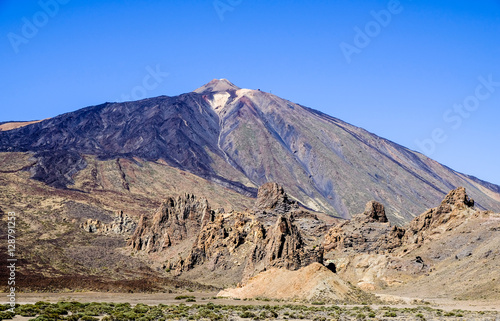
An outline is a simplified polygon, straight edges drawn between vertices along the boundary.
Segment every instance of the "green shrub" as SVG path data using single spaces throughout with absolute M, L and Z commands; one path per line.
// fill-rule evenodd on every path
M 118 303 L 120 304 L 116 304 L 114 308 L 114 311 L 117 311 L 126 312 L 131 310 L 131 304 L 129 303 Z
M 247 311 L 244 312 L 239 315 L 242 318 L 255 318 L 256 316 L 253 312 Z
M 177 300 L 190 299 L 195 299 L 195 297 L 194 296 L 184 295 L 179 295 L 181 296 L 177 296 L 173 299 Z
M 26 305 L 22 305 L 15 309 L 16 314 L 27 317 L 32 317 L 37 315 L 40 314 L 40 310 L 39 307 L 36 306 L 31 304 L 24 304 Z
M 0 312 L 5 311 L 11 308 L 10 304 L 0 304 Z
M 139 315 L 132 311 L 127 311 L 129 312 L 124 312 L 123 315 L 127 320 L 135 320 L 139 317 L 140 317 Z
M 384 313 L 384 317 L 397 317 L 397 316 L 396 312 L 392 311 L 387 311 Z
M 41 301 L 39 301 L 35 303 L 35 307 L 36 306 L 40 308 L 45 308 L 51 305 L 49 302 Z
M 136 313 L 142 314 L 147 313 L 150 309 L 151 308 L 147 305 L 143 304 L 137 304 L 132 310 Z
M 67 310 L 63 308 L 60 308 L 56 305 L 52 305 L 54 306 L 50 306 L 46 307 L 43 311 L 43 314 L 52 315 L 57 315 L 55 316 L 62 315 L 67 315 L 68 313 L 68 311 Z
M 0 313 L 0 320 L 8 319 L 12 319 L 15 315 L 16 314 L 10 311 L 3 311 L 1 312 Z
M 79 313 L 75 313 L 66 317 L 65 320 L 70 321 L 77 321 L 85 315 L 81 312 L 77 312 Z

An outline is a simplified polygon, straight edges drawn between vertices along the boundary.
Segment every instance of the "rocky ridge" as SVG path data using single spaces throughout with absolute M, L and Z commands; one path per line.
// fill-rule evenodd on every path
M 327 270 L 336 276 L 328 277 L 348 282 L 365 291 L 377 291 L 403 288 L 418 281 L 423 289 L 433 288 L 429 283 L 443 281 L 438 275 L 448 273 L 459 266 L 465 274 L 478 270 L 483 277 L 486 269 L 494 269 L 498 264 L 465 263 L 473 257 L 481 256 L 488 262 L 500 255 L 494 244 L 500 244 L 498 232 L 500 219 L 497 214 L 475 209 L 474 204 L 463 188 L 452 190 L 437 207 L 426 211 L 404 226 L 393 225 L 388 219 L 383 205 L 375 201 L 368 202 L 363 213 L 354 216 L 351 220 L 326 223 L 315 214 L 306 210 L 290 198 L 278 184 L 268 183 L 260 187 L 253 210 L 244 212 L 217 210 L 212 210 L 205 199 L 198 199 L 192 195 L 166 200 L 152 218 L 142 217 L 129 243 L 129 249 L 139 257 L 150 262 L 170 275 L 211 285 L 230 287 L 239 284 L 238 288 L 225 293 L 244 298 L 267 287 L 255 285 L 264 279 L 272 283 L 273 278 L 287 278 L 287 271 L 299 271 L 316 264 L 324 265 L 320 274 Z M 472 233 L 489 241 L 485 248 L 479 243 L 470 242 L 459 233 Z M 443 292 L 453 287 L 442 285 Z M 463 291 L 462 296 L 471 295 L 469 291 Z M 282 295 L 274 292 L 266 294 L 276 296 Z M 479 287 L 488 285 L 477 281 Z
M 128 244 L 136 252 L 155 253 L 156 260 L 163 263 L 162 267 L 177 275 L 198 275 L 200 280 L 208 281 L 217 275 L 218 281 L 233 282 L 244 281 L 255 274 L 273 267 L 295 270 L 315 262 L 323 262 L 323 250 L 321 246 L 315 246 L 309 240 L 315 230 L 326 227 L 310 224 L 312 227 L 309 231 L 296 227 L 294 215 L 296 212 L 304 220 L 313 221 L 318 219 L 313 216 L 308 217 L 300 210 L 297 202 L 291 202 L 281 187 L 274 183 L 267 183 L 260 187 L 256 204 L 257 211 L 225 213 L 211 210 L 206 200 L 198 200 L 193 196 L 187 195 L 176 200 L 168 199 L 151 219 L 142 216 L 134 234 Z M 200 276 L 200 270 L 206 271 Z
M 325 249 L 325 260 L 334 265 L 337 272 L 342 278 L 356 284 L 359 288 L 372 291 L 385 289 L 388 293 L 392 290 L 416 292 L 416 288 L 427 296 L 433 292 L 453 294 L 458 297 L 469 298 L 481 288 L 492 297 L 499 296 L 500 282 L 492 282 L 488 277 L 489 273 L 499 267 L 498 261 L 493 261 L 492 257 L 500 257 L 500 251 L 496 248 L 500 243 L 500 235 L 496 232 L 500 226 L 500 215 L 491 212 L 477 210 L 474 206 L 474 202 L 467 194 L 462 186 L 448 193 L 439 206 L 426 211 L 404 226 L 393 226 L 383 218 L 383 207 L 369 203 L 365 212 L 355 216 L 351 220 L 332 227 L 325 237 L 323 244 Z M 463 275 L 475 275 L 473 286 L 469 287 L 459 286 L 464 283 Z M 433 283 L 440 284 L 444 282 L 438 289 Z
M 177 244 L 187 239 L 205 223 L 213 219 L 214 212 L 210 209 L 207 199 L 202 199 L 198 200 L 195 195 L 186 194 L 175 198 L 168 198 L 160 207 L 151 220 L 146 216 L 141 216 L 136 229 L 131 239 L 128 243 L 132 248 L 139 251 L 153 252 L 157 252 Z

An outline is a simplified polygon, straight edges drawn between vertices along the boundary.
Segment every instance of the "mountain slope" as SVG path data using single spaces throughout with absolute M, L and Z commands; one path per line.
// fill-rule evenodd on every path
M 0 151 L 9 152 L 17 151 L 33 153 L 37 161 L 30 169 L 34 178 L 59 188 L 72 186 L 75 175 L 87 166 L 84 155 L 93 155 L 103 160 L 122 158 L 132 160 L 136 158 L 151 162 L 162 160 L 168 165 L 194 174 L 248 196 L 256 196 L 256 187 L 273 180 L 284 186 L 291 196 L 310 208 L 346 218 L 363 210 L 365 203 L 373 199 L 385 204 L 390 221 L 401 223 L 409 221 L 415 214 L 438 204 L 448 191 L 459 186 L 466 187 L 478 207 L 500 211 L 500 187 L 454 171 L 420 154 L 335 118 L 258 90 L 241 89 L 226 80 L 214 80 L 192 92 L 174 97 L 163 96 L 134 102 L 104 104 L 83 109 L 19 128 L 0 132 Z

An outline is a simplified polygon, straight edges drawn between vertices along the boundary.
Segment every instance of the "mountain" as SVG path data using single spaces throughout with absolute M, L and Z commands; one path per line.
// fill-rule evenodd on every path
M 388 218 L 395 223 L 402 224 L 411 220 L 416 214 L 439 203 L 449 190 L 462 186 L 466 187 L 478 208 L 500 211 L 500 187 L 457 172 L 421 154 L 330 116 L 259 90 L 241 89 L 225 79 L 215 79 L 192 92 L 173 97 L 164 96 L 125 103 L 105 103 L 55 117 L 0 132 L 0 152 L 28 154 L 31 160 L 23 170 L 30 172 L 32 178 L 57 189 L 75 190 L 86 193 L 111 189 L 146 197 L 148 193 L 164 194 L 166 189 L 181 194 L 177 186 L 189 187 L 197 179 L 196 186 L 214 194 L 216 204 L 223 203 L 230 193 L 236 207 L 242 208 L 250 204 L 246 200 L 257 195 L 257 187 L 267 182 L 277 182 L 285 187 L 290 196 L 312 210 L 324 212 L 337 217 L 350 218 L 352 214 L 361 212 L 368 201 L 375 200 L 385 205 Z M 103 179 L 113 171 L 113 179 Z M 158 180 L 168 180 L 158 187 Z M 214 189 L 221 189 L 221 193 L 214 193 Z

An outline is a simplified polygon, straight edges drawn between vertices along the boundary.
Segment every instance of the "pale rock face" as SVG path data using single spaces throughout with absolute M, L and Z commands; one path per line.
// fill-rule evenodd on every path
M 303 300 L 317 301 L 328 300 L 343 300 L 347 299 L 356 300 L 352 287 L 335 274 L 319 263 L 313 263 L 298 270 L 294 271 L 273 268 L 252 277 L 243 287 L 227 289 L 218 293 L 218 296 L 243 299 L 261 297 L 272 299 L 277 299 L 292 300 L 296 299 Z
M 212 107 L 215 111 L 218 111 L 226 106 L 226 104 L 230 96 L 230 94 L 226 92 L 222 92 L 224 93 L 218 93 L 214 94 L 213 99 L 209 101 Z
M 137 225 L 135 221 L 127 215 L 122 212 L 124 211 L 118 211 L 115 216 L 112 222 L 107 224 L 97 219 L 88 219 L 79 226 L 89 233 L 99 233 L 106 234 L 111 232 L 117 234 L 122 234 L 129 235 L 133 233 Z

